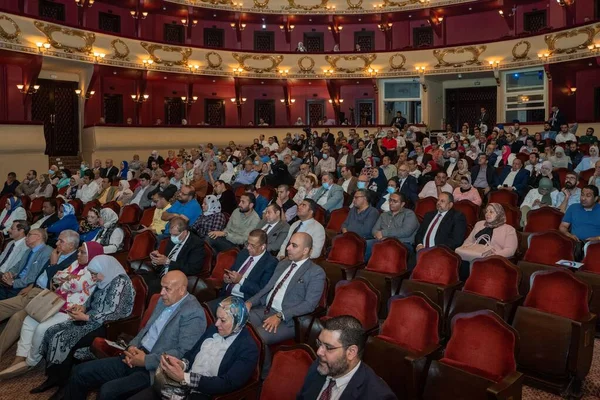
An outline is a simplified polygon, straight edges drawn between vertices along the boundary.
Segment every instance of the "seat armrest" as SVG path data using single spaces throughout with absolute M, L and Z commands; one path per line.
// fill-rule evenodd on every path
M 522 391 L 522 387 L 524 378 L 523 374 L 517 371 L 514 371 L 503 379 L 502 381 L 495 384 L 489 387 L 487 391 L 494 398 L 499 400 L 502 399 L 514 399 L 519 398 Z
M 138 332 L 141 321 L 141 317 L 137 316 L 138 317 L 130 317 L 123 319 L 115 321 L 106 322 L 104 325 L 106 329 L 106 338 L 113 341 L 117 339 L 119 335 L 123 333 L 135 336 Z
M 295 332 L 295 341 L 298 343 L 305 343 L 307 338 L 307 334 L 312 328 L 313 323 L 316 319 L 320 318 L 326 314 L 326 308 L 318 307 L 311 313 L 293 317 Z

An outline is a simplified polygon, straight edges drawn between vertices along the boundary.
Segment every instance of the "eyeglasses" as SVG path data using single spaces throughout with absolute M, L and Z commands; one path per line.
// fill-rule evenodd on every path
M 354 196 L 354 199 L 358 199 L 363 198 L 366 196 Z
M 333 351 L 338 349 L 347 347 L 348 346 L 343 346 L 333 347 L 320 341 L 319 339 L 316 339 L 316 343 L 317 349 L 324 347 L 327 352 Z

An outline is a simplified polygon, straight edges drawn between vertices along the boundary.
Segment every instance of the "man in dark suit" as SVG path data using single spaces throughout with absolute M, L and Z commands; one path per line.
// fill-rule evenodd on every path
M 523 163 L 520 159 L 516 158 L 513 161 L 512 166 L 506 166 L 497 180 L 496 184 L 498 189 L 503 190 L 515 191 L 521 199 L 525 196 L 528 189 L 528 182 L 530 175 L 529 171 L 523 168 Z
M 448 192 L 444 192 L 439 195 L 437 203 L 437 210 L 426 213 L 415 237 L 416 251 L 435 246 L 444 245 L 453 250 L 460 246 L 464 242 L 467 225 L 465 216 L 460 212 L 453 209 L 454 198 L 452 194 Z
M 159 184 L 152 190 L 148 192 L 147 196 L 146 196 L 148 200 L 152 200 L 153 195 L 158 192 L 162 192 L 167 200 L 171 200 L 177 191 L 178 190 L 176 186 L 170 183 L 169 178 L 164 176 L 159 179 Z
M 138 272 L 142 276 L 148 287 L 148 297 L 160 292 L 160 283 L 161 279 L 167 272 L 177 270 L 182 272 L 187 276 L 195 276 L 201 272 L 204 262 L 204 240 L 198 236 L 189 231 L 189 226 L 187 221 L 181 217 L 175 217 L 170 222 L 170 239 L 166 246 L 165 255 L 156 250 L 150 253 L 151 265 L 152 270 L 142 270 Z
M 283 209 L 276 203 L 272 203 L 265 209 L 264 218 L 258 224 L 256 228 L 266 232 L 268 237 L 267 244 L 267 251 L 272 254 L 277 254 L 289 232 L 290 226 L 285 220 L 282 220 Z
M 159 365 L 162 353 L 177 358 L 181 358 L 194 347 L 205 331 L 207 326 L 205 314 L 196 298 L 187 292 L 187 277 L 180 271 L 170 271 L 161 280 L 161 296 L 147 324 L 129 344 L 123 355 L 86 362 L 75 368 L 65 389 L 65 399 L 85 399 L 89 390 L 99 387 L 98 399 L 112 399 L 127 398 L 151 386 L 155 372 Z
M 337 399 L 344 400 L 396 400 L 397 398 L 386 383 L 366 364 L 361 361 L 366 340 L 365 333 L 359 321 L 351 316 L 345 315 L 332 318 L 326 321 L 317 341 L 317 359 L 309 369 L 302 388 L 295 399 L 300 400 Z
M 484 153 L 479 155 L 477 164 L 472 167 L 471 173 L 471 177 L 472 185 L 478 189 L 482 191 L 483 194 L 487 194 L 490 191 L 494 184 L 495 174 L 495 170 L 493 165 L 489 165 L 488 160 L 488 155 Z
M 342 187 L 342 188 L 348 195 L 353 195 L 357 188 L 357 182 L 358 182 L 357 178 L 352 175 L 352 171 L 351 167 L 343 166 L 340 171 L 342 177 L 338 180 L 338 185 Z
M 407 123 L 407 119 L 403 117 L 401 112 L 399 111 L 398 111 L 395 116 L 392 120 L 390 124 L 390 125 L 402 130 Z
M 481 129 L 484 124 L 487 128 L 490 128 L 490 116 L 486 109 L 482 106 L 480 110 L 481 111 L 480 115 L 476 122 L 476 125 L 480 127 Z M 490 131 L 490 129 L 487 130 Z
M 410 208 L 413 208 L 418 200 L 418 193 L 419 191 L 417 179 L 414 176 L 410 175 L 410 171 L 408 165 L 405 163 L 398 167 L 398 191 L 404 195 L 406 199 L 410 201 Z
M 556 105 L 552 105 L 552 112 L 549 118 L 548 122 L 550 125 L 550 130 L 555 132 L 559 132 L 560 130 L 561 125 L 567 124 L 567 120 L 566 117 L 559 109 Z
M 102 170 L 101 175 L 103 178 L 107 178 L 112 182 L 113 178 L 117 176 L 119 172 L 119 168 L 113 165 L 113 160 L 108 158 L 105 162 L 106 167 Z
M 255 229 L 249 233 L 246 247 L 238 254 L 234 263 L 230 268 L 225 270 L 224 279 L 224 284 L 219 293 L 217 299 L 211 301 L 207 303 L 214 315 L 220 302 L 225 298 L 232 295 L 248 300 L 265 287 L 271 278 L 278 263 L 277 259 L 266 250 L 268 242 L 267 233 L 260 229 Z

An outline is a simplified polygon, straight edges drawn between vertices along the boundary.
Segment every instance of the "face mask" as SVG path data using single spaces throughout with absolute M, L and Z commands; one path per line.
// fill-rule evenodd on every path
M 328 183 L 323 183 L 322 185 L 325 190 L 329 190 L 330 186 L 330 184 Z
M 232 161 L 232 165 L 235 166 L 237 165 L 237 162 L 236 161 Z
M 50 170 L 48 172 L 49 175 L 53 175 L 55 172 L 56 171 Z
M 176 245 L 181 243 L 181 241 L 179 237 L 179 235 L 171 235 L 171 242 Z
M 323 154 L 323 158 L 324 160 L 328 158 L 328 155 L 327 154 Z
M 357 181 L 357 187 L 358 189 L 362 189 L 366 188 L 366 182 L 359 181 L 358 183 Z
M 277 161 L 275 158 L 272 158 L 271 161 L 272 165 L 273 164 Z
M 387 192 L 390 194 L 394 193 L 396 190 L 396 188 L 394 187 L 388 186 L 387 188 Z
M 454 164 L 455 162 L 456 164 L 456 158 L 452 157 L 450 157 L 450 163 Z
M 85 168 L 85 164 L 82 163 L 80 166 L 82 170 L 83 169 Z
M 297 157 L 294 155 L 292 156 L 292 160 L 296 160 Z
M 254 165 L 259 165 L 259 162 L 258 161 L 254 161 Z

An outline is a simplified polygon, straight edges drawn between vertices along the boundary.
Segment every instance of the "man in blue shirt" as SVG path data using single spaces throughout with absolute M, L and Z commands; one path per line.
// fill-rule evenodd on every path
M 254 206 L 254 210 L 258 215 L 261 220 L 263 216 L 263 214 L 269 203 L 269 201 L 264 197 L 260 195 L 253 184 L 250 184 L 245 186 L 245 191 L 254 194 L 256 201 Z
M 202 214 L 201 206 L 196 199 L 195 189 L 189 185 L 183 185 L 179 193 L 178 199 L 168 210 L 163 212 L 161 219 L 164 221 L 169 221 L 177 216 L 180 216 L 187 220 L 190 225 L 194 223 L 198 217 Z M 167 223 L 163 234 L 159 236 L 159 240 L 170 236 L 169 231 L 170 223 Z
M 233 189 L 243 185 L 253 184 L 258 176 L 258 172 L 253 169 L 253 163 L 251 159 L 247 159 L 244 163 L 244 169 L 239 172 L 236 178 L 234 183 L 232 185 Z
M 599 194 L 598 186 L 588 185 L 581 190 L 580 204 L 573 204 L 568 209 L 559 228 L 559 231 L 575 240 L 580 246 L 582 241 L 600 240 L 600 205 L 597 203 Z

